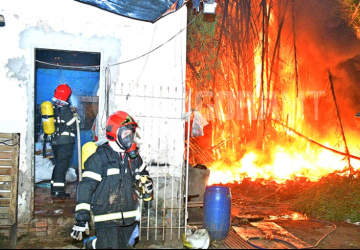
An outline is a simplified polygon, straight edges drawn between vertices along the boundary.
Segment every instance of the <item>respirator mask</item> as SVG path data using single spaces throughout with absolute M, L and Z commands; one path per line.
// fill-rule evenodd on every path
M 135 141 L 135 129 L 131 126 L 122 126 L 124 127 L 120 127 L 118 132 L 117 139 L 118 144 L 121 149 L 125 150 L 126 153 L 128 153 L 129 157 L 132 158 L 132 159 L 137 157 L 137 147 Z
M 69 104 L 68 102 L 60 100 L 54 97 L 52 99 L 54 105 L 59 106 L 57 107 L 62 107 Z

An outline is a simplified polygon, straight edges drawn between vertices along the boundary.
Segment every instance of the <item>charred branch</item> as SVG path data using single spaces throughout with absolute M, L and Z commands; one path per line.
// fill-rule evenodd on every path
M 294 4 L 294 0 L 292 0 L 292 9 L 293 27 L 293 33 L 294 51 L 294 57 L 295 75 L 296 93 L 296 97 L 298 97 L 299 89 L 299 80 L 298 67 L 297 54 L 296 37 L 295 20 Z
M 337 115 L 341 131 L 341 134 L 344 142 L 345 150 L 346 153 L 349 157 L 349 150 L 348 148 L 346 139 L 343 127 L 339 109 L 336 98 L 335 93 L 333 82 L 332 74 L 331 74 L 330 70 L 328 71 L 329 75 L 329 79 L 331 87 L 333 97 Z M 350 163 L 350 159 L 348 156 L 348 167 L 349 165 L 350 174 L 353 174 L 354 170 L 351 165 Z
M 349 154 L 347 150 L 347 153 L 344 153 L 334 149 L 330 148 L 315 141 L 302 134 L 280 122 L 275 120 L 272 120 L 272 122 L 276 123 L 282 126 L 300 137 L 307 140 L 312 143 L 325 149 L 337 154 L 360 161 L 360 157 L 352 155 Z

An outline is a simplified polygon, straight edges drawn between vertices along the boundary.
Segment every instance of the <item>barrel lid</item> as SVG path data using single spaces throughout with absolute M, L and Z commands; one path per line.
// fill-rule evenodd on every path
M 208 186 L 207 185 L 206 190 L 213 191 L 224 191 L 229 192 L 230 190 L 230 188 L 228 187 L 222 186 L 218 186 L 214 185 L 212 186 Z

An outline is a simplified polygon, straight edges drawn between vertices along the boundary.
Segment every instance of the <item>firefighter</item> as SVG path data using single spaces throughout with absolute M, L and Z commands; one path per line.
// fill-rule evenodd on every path
M 76 120 L 70 107 L 68 100 L 72 92 L 70 87 L 66 84 L 61 84 L 54 90 L 54 97 L 52 98 L 54 111 L 55 131 L 51 137 L 51 144 L 54 157 L 54 164 L 55 166 L 53 170 L 51 182 L 51 196 L 55 198 L 66 198 L 71 195 L 65 192 L 65 181 L 66 173 L 70 165 L 70 161 L 72 156 L 75 142 L 75 134 L 77 133 L 76 126 Z
M 107 119 L 106 130 L 106 134 L 107 142 L 97 147 L 95 152 L 85 161 L 82 179 L 77 188 L 77 203 L 75 211 L 76 224 L 73 226 L 71 237 L 78 240 L 82 240 L 85 234 L 89 234 L 90 209 L 94 215 L 93 220 L 96 232 L 96 236 L 84 240 L 85 248 L 90 249 L 118 249 L 127 248 L 133 246 L 138 235 L 138 222 L 140 217 L 139 204 L 139 198 L 148 197 L 144 202 L 149 203 L 152 198 L 153 188 L 153 182 L 139 153 L 135 141 L 135 135 L 138 125 L 131 116 L 121 110 L 113 114 Z

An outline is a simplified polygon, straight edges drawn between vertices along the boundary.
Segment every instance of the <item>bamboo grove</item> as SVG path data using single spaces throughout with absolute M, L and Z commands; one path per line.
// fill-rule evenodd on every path
M 322 52 L 331 50 L 331 41 L 326 44 L 316 41 L 321 32 L 316 32 L 316 26 L 327 22 L 327 20 L 316 22 L 317 6 L 325 12 L 326 8 L 321 5 L 322 1 L 312 1 L 312 9 L 301 10 L 306 4 L 299 0 L 223 0 L 218 3 L 216 14 L 209 22 L 207 15 L 194 11 L 189 4 L 188 19 L 195 21 L 188 27 L 187 60 L 187 88 L 192 90 L 192 107 L 200 112 L 212 125 L 212 142 L 214 146 L 226 140 L 216 152 L 232 152 L 236 158 L 241 157 L 241 147 L 251 145 L 256 148 L 264 150 L 273 144 L 294 142 L 294 138 L 289 136 L 297 134 L 324 147 L 322 143 L 329 140 L 331 134 L 331 148 L 335 147 L 338 152 L 345 155 L 350 166 L 350 151 L 346 136 L 347 124 L 343 117 L 345 112 L 343 104 L 343 99 L 336 86 L 342 85 L 338 67 L 342 61 L 331 52 Z M 327 0 L 328 3 L 336 1 L 336 7 L 332 7 L 333 13 L 341 13 L 338 23 L 346 26 L 348 31 L 356 35 L 360 3 L 348 0 Z M 306 21 L 307 14 L 315 16 Z M 315 46 L 326 47 L 323 51 Z

